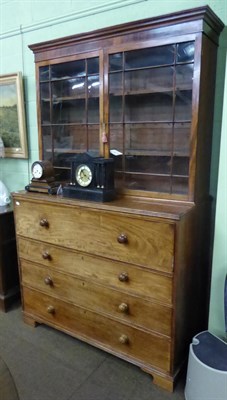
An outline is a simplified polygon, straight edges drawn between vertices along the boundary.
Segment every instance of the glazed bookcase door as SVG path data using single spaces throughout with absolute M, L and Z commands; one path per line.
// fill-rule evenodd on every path
M 63 62 L 40 66 L 38 71 L 39 75 L 40 95 L 40 120 L 42 136 L 41 146 L 42 150 L 42 158 L 52 162 L 58 175 L 63 178 L 69 176 L 70 166 L 70 159 L 77 153 L 88 151 L 93 151 L 99 155 L 100 111 L 100 71 L 99 54 L 94 54 L 86 57 Z
M 109 54 L 108 63 L 108 71 L 109 117 L 108 124 L 110 140 L 110 154 L 114 155 L 116 166 L 116 176 L 117 186 L 121 188 L 149 192 L 157 192 L 169 195 L 187 197 L 189 185 L 190 144 L 192 117 L 192 96 L 195 46 L 194 40 L 160 46 L 135 49 Z

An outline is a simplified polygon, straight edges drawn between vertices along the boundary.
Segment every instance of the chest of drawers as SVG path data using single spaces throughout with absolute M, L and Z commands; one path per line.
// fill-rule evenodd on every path
M 24 321 L 31 324 L 44 323 L 61 330 L 137 365 L 152 375 L 155 383 L 172 391 L 175 378 L 181 367 L 191 335 L 193 324 L 192 312 L 193 302 L 192 295 L 196 296 L 194 281 L 193 246 L 191 237 L 193 206 L 170 204 L 131 200 L 119 200 L 106 204 L 101 204 L 64 199 L 60 197 L 21 192 L 14 194 L 14 205 L 23 305 Z

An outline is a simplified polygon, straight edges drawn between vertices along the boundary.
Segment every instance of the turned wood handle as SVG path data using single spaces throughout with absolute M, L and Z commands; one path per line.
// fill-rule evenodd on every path
M 128 273 L 126 272 L 121 272 L 118 277 L 119 281 L 123 282 L 127 282 L 129 279 Z
M 119 311 L 123 313 L 127 313 L 129 309 L 129 307 L 127 303 L 121 303 L 118 307 Z
M 119 342 L 122 344 L 128 344 L 129 343 L 129 339 L 127 335 L 123 334 L 119 337 Z
M 55 309 L 54 306 L 50 305 L 47 307 L 47 312 L 51 314 L 54 314 L 55 313 Z
M 126 244 L 128 241 L 127 235 L 123 233 L 121 233 L 117 238 L 118 242 L 121 244 Z
M 51 277 L 50 276 L 46 276 L 44 279 L 44 283 L 47 285 L 51 285 L 49 286 L 53 285 L 53 281 Z
M 46 260 L 49 259 L 50 261 L 51 257 L 50 254 L 46 251 L 45 250 L 42 254 L 42 258 Z
M 43 227 L 49 227 L 49 221 L 48 223 L 47 219 L 44 218 L 40 220 L 40 226 Z

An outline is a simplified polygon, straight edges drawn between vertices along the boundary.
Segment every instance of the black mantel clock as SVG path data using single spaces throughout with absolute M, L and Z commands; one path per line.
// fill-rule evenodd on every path
M 63 187 L 63 197 L 67 197 L 102 202 L 112 201 L 115 197 L 114 178 L 114 160 L 111 158 L 95 157 L 88 152 L 77 154 L 71 162 L 71 182 Z

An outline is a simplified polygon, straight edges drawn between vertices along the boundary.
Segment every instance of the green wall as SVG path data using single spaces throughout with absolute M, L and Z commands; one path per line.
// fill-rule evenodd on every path
M 38 159 L 38 144 L 36 110 L 36 95 L 34 57 L 27 45 L 52 39 L 122 23 L 201 6 L 208 4 L 227 26 L 227 0 L 209 0 L 205 1 L 195 0 L 188 1 L 184 0 L 97 0 L 82 1 L 78 0 L 65 0 L 61 1 L 45 0 L 0 0 L 0 13 L 1 17 L 0 32 L 0 75 L 21 71 L 24 78 L 25 104 L 26 110 L 27 135 L 29 150 L 29 160 L 9 159 L 0 159 L 0 178 L 7 186 L 10 191 L 16 191 L 24 188 L 30 179 L 30 167 L 32 162 Z M 213 220 L 215 224 L 213 255 L 212 280 L 209 329 L 223 337 L 224 337 L 223 287 L 225 274 L 227 273 L 227 229 L 226 206 L 227 202 L 226 193 L 227 189 L 226 174 L 227 145 L 226 140 L 227 128 L 226 124 L 227 106 L 227 83 L 225 77 L 227 34 L 225 29 L 220 38 L 215 105 L 214 133 L 211 182 L 211 194 L 214 199 Z M 215 218 L 215 205 L 217 205 Z

